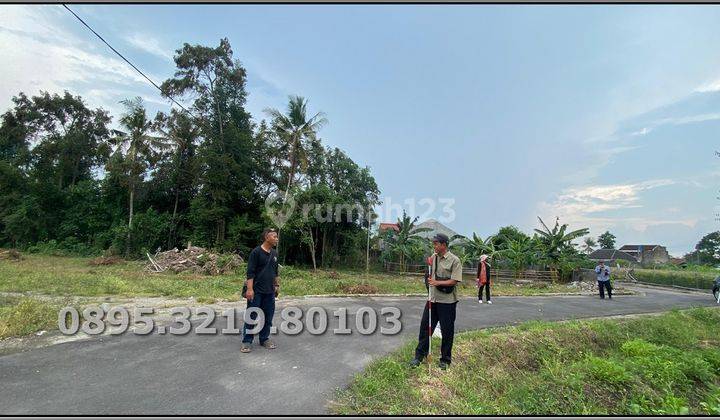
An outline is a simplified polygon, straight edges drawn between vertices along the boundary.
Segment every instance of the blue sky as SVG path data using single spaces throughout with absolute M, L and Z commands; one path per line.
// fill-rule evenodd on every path
M 308 96 L 311 110 L 324 110 L 330 122 L 320 133 L 325 143 L 345 150 L 357 163 L 371 167 L 386 203 L 380 215 L 388 215 L 388 202 L 411 208 L 404 200 L 416 200 L 415 215 L 442 218 L 442 203 L 431 212 L 421 199 L 453 198 L 455 218 L 446 225 L 461 233 L 492 234 L 502 225 L 513 224 L 528 232 L 537 225 L 537 215 L 550 222 L 556 216 L 573 227 L 590 227 L 593 237 L 608 229 L 623 243 L 660 243 L 677 256 L 689 251 L 701 236 L 720 227 L 715 220 L 720 158 L 715 157 L 720 127 L 720 6 L 551 6 L 327 5 L 284 6 L 76 5 L 71 7 L 116 47 L 159 82 L 173 74 L 172 52 L 184 42 L 216 45 L 221 37 L 228 37 L 236 56 L 248 70 L 248 109 L 258 121 L 266 107 L 283 108 L 289 94 Z M 168 109 L 167 102 L 58 5 L 26 6 L 1 5 L 0 10 L 0 75 L 0 108 L 5 109 L 16 92 L 71 91 L 118 116 L 121 99 L 141 94 L 150 109 Z

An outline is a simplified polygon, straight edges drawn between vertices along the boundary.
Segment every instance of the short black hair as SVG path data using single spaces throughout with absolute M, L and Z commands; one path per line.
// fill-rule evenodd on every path
M 264 241 L 269 233 L 276 232 L 278 231 L 274 228 L 265 228 L 262 234 L 261 240 Z

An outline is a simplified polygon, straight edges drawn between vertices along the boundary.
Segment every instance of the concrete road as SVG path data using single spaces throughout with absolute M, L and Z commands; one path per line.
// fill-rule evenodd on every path
M 322 414 L 337 388 L 343 387 L 373 359 L 391 352 L 403 343 L 416 337 L 423 304 L 422 298 L 316 298 L 287 302 L 279 301 L 274 325 L 280 324 L 280 309 L 289 305 L 301 307 L 304 311 L 313 306 L 326 308 L 329 324 L 327 333 L 313 336 L 306 331 L 298 335 L 274 334 L 278 349 L 268 350 L 256 345 L 250 354 L 241 354 L 238 350 L 241 339 L 238 335 L 198 335 L 192 332 L 185 336 L 152 334 L 143 336 L 127 333 L 123 335 L 95 337 L 0 357 L 0 414 L 69 415 L 75 414 L 98 415 L 143 414 L 155 415 L 206 414 L 244 415 L 255 414 Z M 479 305 L 475 299 L 463 299 L 458 306 L 457 330 L 465 330 L 513 324 L 529 320 L 556 320 L 665 311 L 669 309 L 716 305 L 710 294 L 686 293 L 643 287 L 639 296 L 616 296 L 612 301 L 588 296 L 523 297 L 496 297 L 493 305 Z M 401 311 L 402 332 L 395 335 L 382 335 L 379 326 L 389 326 L 389 322 L 379 321 L 378 332 L 372 335 L 359 335 L 354 315 L 360 307 L 373 308 L 379 315 L 381 307 L 398 307 Z M 334 335 L 331 330 L 338 327 L 338 319 L 332 313 L 340 307 L 347 307 L 349 335 Z M 225 327 L 227 319 L 218 317 L 215 323 L 219 329 Z

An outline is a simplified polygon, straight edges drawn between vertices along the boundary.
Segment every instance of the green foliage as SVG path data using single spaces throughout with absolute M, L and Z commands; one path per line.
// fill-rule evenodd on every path
M 720 264 L 720 231 L 716 231 L 703 236 L 698 243 L 697 243 L 693 252 L 686 255 L 685 257 L 688 262 L 704 265 L 712 265 L 714 266 Z
M 348 389 L 339 392 L 331 408 L 334 413 L 350 415 L 368 414 L 539 415 L 543 414 L 566 415 L 656 415 L 717 414 L 720 409 L 718 354 L 720 312 L 716 309 L 703 308 L 680 312 L 675 311 L 658 316 L 624 320 L 575 321 L 566 323 L 533 322 L 525 325 L 462 333 L 456 336 L 452 367 L 448 370 L 428 373 L 427 369 L 410 369 L 406 363 L 412 356 L 413 343 L 409 343 L 399 351 L 373 362 L 364 372 L 358 375 Z M 683 338 L 668 336 L 667 331 L 683 330 Z
M 398 258 L 401 271 L 405 271 L 407 262 L 418 264 L 423 264 L 422 257 L 429 252 L 429 241 L 417 234 L 429 231 L 431 229 L 415 227 L 419 217 L 412 218 L 403 211 L 403 216 L 397 220 L 398 231 L 389 228 L 385 233 L 384 239 L 386 246 L 384 253 L 387 260 Z
M 55 305 L 48 304 L 33 298 L 11 299 L 4 298 L 0 303 L 0 339 L 13 336 L 21 336 L 30 334 L 40 330 L 54 328 L 57 324 L 57 314 L 60 308 Z
M 379 190 L 368 168 L 360 167 L 342 151 L 324 147 L 316 133 L 327 122 L 321 113 L 308 114 L 306 98 L 290 97 L 287 114 L 269 110 L 270 121 L 255 123 L 246 109 L 246 71 L 234 56 L 228 40 L 223 38 L 216 47 L 185 44 L 175 54 L 176 73 L 161 85 L 163 96 L 186 99 L 191 113 L 175 111 L 150 116 L 139 98 L 121 100 L 127 109 L 119 116 L 120 130 L 109 130 L 110 117 L 106 111 L 88 109 L 80 97 L 44 93 L 30 98 L 22 93 L 13 99 L 13 107 L 0 117 L 0 245 L 59 255 L 90 255 L 108 251 L 128 257 L 142 257 L 145 251 L 186 247 L 187 243 L 244 254 L 257 245 L 260 232 L 272 222 L 262 213 L 268 194 L 291 186 L 298 195 L 322 185 L 330 192 L 319 203 L 351 203 L 368 210 L 378 203 Z M 358 261 L 366 254 L 359 250 L 369 229 L 366 216 L 355 210 L 345 220 L 322 222 L 282 234 L 281 258 L 300 264 L 307 264 L 313 255 L 327 268 L 345 261 Z M 312 250 L 308 244 L 309 233 L 315 241 Z
M 171 217 L 168 213 L 159 213 L 153 209 L 148 209 L 147 211 L 135 214 L 132 228 L 125 225 L 120 225 L 113 228 L 114 236 L 111 248 L 115 250 L 119 253 L 126 249 L 126 254 L 131 257 L 140 258 L 144 256 L 146 252 L 153 253 L 159 248 L 163 248 L 170 229 Z
M 601 249 L 614 249 L 615 247 L 615 243 L 616 239 L 615 235 L 614 235 L 608 231 L 606 231 L 598 237 L 597 241 Z
M 684 270 L 678 269 L 668 270 L 646 269 L 634 269 L 633 275 L 638 281 L 655 284 L 664 285 L 671 285 L 708 290 L 712 289 L 714 279 L 720 274 L 719 270 L 710 269 L 702 270 Z

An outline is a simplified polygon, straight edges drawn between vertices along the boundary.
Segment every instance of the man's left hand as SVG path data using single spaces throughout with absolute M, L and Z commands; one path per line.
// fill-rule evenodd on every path
M 439 282 L 439 281 L 433 278 L 429 278 L 428 280 L 428 284 L 433 286 L 437 286 Z
M 274 286 L 274 292 L 275 298 L 277 298 L 279 294 L 279 286 Z

